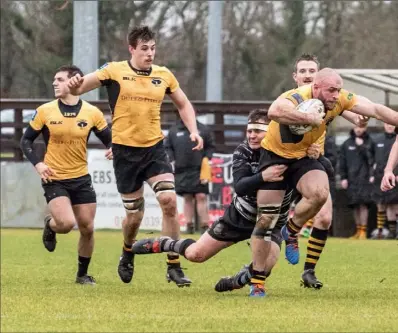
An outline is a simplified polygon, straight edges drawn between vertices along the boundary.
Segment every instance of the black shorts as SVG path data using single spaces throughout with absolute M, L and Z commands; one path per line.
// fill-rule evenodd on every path
M 230 205 L 226 210 L 223 216 L 214 222 L 208 230 L 209 235 L 213 238 L 219 241 L 225 242 L 229 242 L 238 243 L 238 242 L 250 239 L 256 223 L 250 221 L 246 219 L 237 211 L 233 205 Z M 275 226 L 271 235 L 271 241 L 275 242 L 281 248 L 282 239 L 280 231 L 282 229 L 278 226 Z
M 195 168 L 191 170 L 184 170 L 184 172 L 175 172 L 175 183 L 176 193 L 179 195 L 190 194 L 194 195 L 199 193 L 208 194 L 209 192 L 209 184 L 200 184 L 200 169 L 196 170 Z
M 268 167 L 273 165 L 280 164 L 287 165 L 288 167 L 284 174 L 284 180 L 277 182 L 265 182 L 260 186 L 260 190 L 286 190 L 289 188 L 296 188 L 297 184 L 303 175 L 310 171 L 314 170 L 318 170 L 322 171 L 326 173 L 324 166 L 317 160 L 311 159 L 309 157 L 305 157 L 300 159 L 288 159 L 280 156 L 272 152 L 265 149 L 261 148 L 261 154 L 259 164 L 259 170 L 263 170 Z
M 92 203 L 96 203 L 96 194 L 92 184 L 91 176 L 88 174 L 81 177 L 69 179 L 61 180 L 54 180 L 51 182 L 46 183 L 42 182 L 42 186 L 44 190 L 44 195 L 48 204 L 52 199 L 59 197 L 64 196 L 69 198 L 72 205 L 85 204 Z
M 162 140 L 153 146 L 149 147 L 134 147 L 116 144 L 112 144 L 113 158 L 113 163 L 117 187 L 119 193 L 124 194 L 132 193 L 140 189 L 145 181 L 155 176 L 167 173 L 173 173 L 172 168 Z

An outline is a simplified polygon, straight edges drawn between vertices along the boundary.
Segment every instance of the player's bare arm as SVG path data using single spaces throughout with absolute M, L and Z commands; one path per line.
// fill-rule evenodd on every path
M 95 72 L 94 72 L 83 76 L 83 77 L 78 74 L 70 78 L 69 83 L 68 81 L 68 86 L 72 95 L 78 96 L 95 89 L 100 87 L 101 83 L 97 76 Z
M 196 118 L 194 110 L 192 105 L 185 94 L 180 87 L 176 91 L 169 95 L 179 112 L 181 118 L 183 122 L 189 131 L 191 140 L 197 142 L 197 145 L 192 150 L 199 150 L 203 149 L 203 138 L 199 135 L 196 123 Z
M 393 171 L 398 164 L 398 135 L 393 145 L 389 156 L 388 161 L 384 170 L 384 175 L 381 184 L 381 189 L 382 191 L 386 191 L 390 190 L 394 188 L 396 183 L 396 177 L 393 172 Z
M 306 113 L 298 112 L 296 111 L 296 107 L 294 103 L 284 97 L 280 97 L 272 103 L 268 111 L 268 116 L 270 119 L 282 124 L 291 125 L 295 125 L 308 124 L 318 126 L 322 123 L 324 114 L 318 112 L 317 108 L 314 108 Z
M 398 112 L 392 109 L 380 104 L 375 103 L 362 96 L 357 96 L 357 102 L 350 111 L 368 117 L 372 117 L 382 121 L 391 125 L 398 126 Z
M 366 127 L 369 120 L 369 117 L 361 115 L 359 115 L 353 112 L 345 110 L 345 111 L 342 112 L 341 116 L 356 126 L 361 127 Z

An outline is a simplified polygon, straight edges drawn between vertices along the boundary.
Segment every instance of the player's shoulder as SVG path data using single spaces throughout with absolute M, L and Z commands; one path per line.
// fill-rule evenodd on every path
M 304 100 L 309 99 L 311 98 L 312 92 L 312 87 L 309 83 L 308 85 L 304 85 L 300 87 L 295 88 L 287 91 L 281 94 L 280 97 L 288 98 L 289 96 L 301 101 L 297 101 L 300 103 Z
M 155 76 L 168 77 L 172 75 L 172 73 L 170 69 L 165 66 L 156 65 L 152 65 L 152 71 L 151 76 Z
M 237 146 L 237 147 L 234 151 L 234 157 L 248 158 L 253 155 L 253 151 L 248 144 L 247 141 L 245 141 L 243 142 Z
M 104 70 L 102 69 L 113 70 L 122 69 L 128 67 L 128 61 L 126 60 L 122 61 L 112 61 L 106 62 L 97 70 Z
M 55 109 L 53 108 L 58 108 L 58 99 L 57 99 L 50 101 L 41 105 L 35 109 L 38 111 L 36 112 L 45 113 L 50 112 Z
M 345 89 L 341 89 L 339 93 L 339 98 L 340 100 L 345 102 L 347 101 L 351 101 L 355 96 L 355 94 L 354 93 L 349 91 Z
M 86 101 L 82 100 L 82 107 L 84 110 L 90 114 L 95 115 L 102 115 L 103 113 L 98 107 Z

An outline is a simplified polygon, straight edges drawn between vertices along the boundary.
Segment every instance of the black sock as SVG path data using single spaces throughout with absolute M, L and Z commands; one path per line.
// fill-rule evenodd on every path
M 304 270 L 314 269 L 326 243 L 327 238 L 328 234 L 328 230 L 324 230 L 313 227 L 312 231 L 308 240 L 306 262 L 305 260 Z
M 389 231 L 392 233 L 392 234 L 394 238 L 396 234 L 396 221 L 392 221 L 394 220 L 390 221 L 387 221 Z
M 186 239 L 174 240 L 167 238 L 169 239 L 167 239 L 161 243 L 161 252 L 175 252 L 180 254 L 184 256 L 185 254 L 186 249 L 191 245 L 196 242 L 195 240 L 191 239 Z
M 263 271 L 257 271 L 253 269 L 252 271 L 252 275 L 250 279 L 250 284 L 260 284 L 264 285 L 265 283 L 266 273 Z
M 301 229 L 302 228 L 298 226 L 293 222 L 294 221 L 290 218 L 286 226 L 289 232 L 289 235 L 294 237 L 295 236 L 296 236 Z
M 77 276 L 80 277 L 81 277 L 87 274 L 88 268 L 91 258 L 92 257 L 86 257 L 78 256 L 78 271 Z

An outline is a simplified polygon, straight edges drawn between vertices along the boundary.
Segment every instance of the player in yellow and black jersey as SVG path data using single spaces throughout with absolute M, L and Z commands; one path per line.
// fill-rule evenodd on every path
M 95 284 L 94 278 L 86 274 L 93 253 L 94 239 L 93 232 L 96 207 L 96 196 L 88 170 L 87 161 L 87 142 L 91 132 L 94 132 L 108 149 L 106 155 L 107 159 L 112 159 L 111 142 L 111 132 L 103 115 L 99 109 L 71 94 L 67 85 L 70 78 L 77 73 L 83 74 L 77 66 L 62 66 L 56 71 L 53 84 L 56 100 L 49 102 L 38 107 L 21 140 L 21 148 L 27 158 L 35 167 L 41 178 L 46 200 L 51 215 L 46 216 L 43 234 L 43 243 L 48 251 L 53 252 L 56 246 L 56 233 L 66 234 L 70 232 L 77 223 L 80 233 L 78 252 L 78 270 L 76 282 L 83 284 Z M 46 151 L 43 162 L 33 150 L 33 142 L 42 133 L 46 147 Z
M 283 94 L 271 105 L 267 116 L 272 119 L 267 133 L 262 143 L 262 149 L 260 163 L 260 170 L 275 164 L 283 164 L 288 165 L 283 181 L 263 184 L 257 194 L 258 206 L 258 216 L 256 230 L 252 239 L 253 268 L 260 276 L 264 276 L 263 257 L 267 255 L 267 245 L 264 241 L 264 236 L 269 228 L 273 228 L 287 187 L 295 187 L 303 197 L 296 206 L 294 216 L 282 230 L 282 236 L 289 243 L 284 252 L 288 260 L 298 262 L 297 234 L 305 222 L 316 215 L 325 215 L 324 220 L 331 220 L 332 204 L 330 196 L 328 179 L 324 168 L 320 162 L 306 157 L 306 152 L 309 146 L 317 141 L 324 133 L 328 124 L 336 117 L 346 110 L 368 117 L 373 117 L 394 125 L 398 125 L 398 114 L 393 110 L 342 89 L 343 80 L 335 71 L 329 68 L 324 68 L 317 73 L 312 84 L 303 86 Z M 323 102 L 326 111 L 323 115 L 314 107 L 306 113 L 297 112 L 296 108 L 301 102 L 312 98 L 318 99 Z M 288 125 L 299 124 L 311 125 L 315 128 L 303 135 L 295 135 L 289 131 Z M 307 280 L 310 284 L 318 282 L 312 270 L 306 274 L 311 275 Z M 252 289 L 263 290 L 263 284 L 255 282 Z M 323 247 L 326 241 L 320 240 L 316 247 Z M 254 281 L 258 281 L 254 275 Z
M 161 130 L 160 115 L 161 105 L 166 94 L 170 97 L 176 106 L 183 121 L 190 133 L 191 140 L 198 142 L 193 150 L 202 149 L 203 141 L 198 132 L 193 107 L 180 87 L 174 75 L 166 67 L 158 66 L 153 64 L 155 53 L 155 34 L 147 26 L 133 28 L 128 35 L 129 49 L 131 56 L 129 60 L 106 63 L 98 70 L 83 77 L 77 75 L 71 79 L 69 85 L 73 94 L 78 95 L 102 86 L 106 86 L 110 107 L 113 115 L 112 122 L 112 136 L 115 174 L 118 191 L 121 195 L 126 214 L 123 224 L 124 246 L 118 269 L 119 276 L 123 282 L 128 283 L 132 280 L 134 269 L 134 257 L 132 249 L 144 212 L 143 183 L 147 182 L 155 192 L 163 213 L 162 225 L 163 234 L 179 240 L 179 224 L 177 220 L 176 198 L 173 172 L 163 142 L 163 135 Z M 167 279 L 173 281 L 179 286 L 191 285 L 191 281 L 185 277 L 181 269 L 178 255 L 174 253 L 169 253 L 167 263 Z

